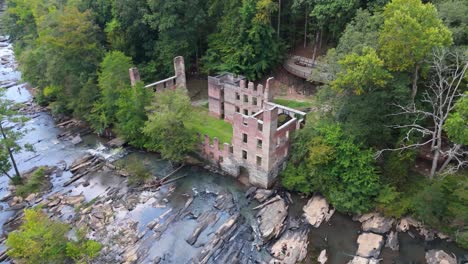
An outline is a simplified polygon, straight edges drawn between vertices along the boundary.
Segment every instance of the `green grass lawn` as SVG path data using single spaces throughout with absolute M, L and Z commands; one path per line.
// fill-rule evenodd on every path
M 274 103 L 278 104 L 295 109 L 299 110 L 303 110 L 311 107 L 315 104 L 314 103 L 313 101 L 298 101 L 278 98 L 273 100 Z
M 220 143 L 231 143 L 233 133 L 233 129 L 231 124 L 223 120 L 210 116 L 207 109 L 202 107 L 193 107 L 194 111 L 192 117 L 186 124 L 187 127 L 194 130 L 202 135 L 208 135 L 212 140 L 215 136 L 219 139 Z

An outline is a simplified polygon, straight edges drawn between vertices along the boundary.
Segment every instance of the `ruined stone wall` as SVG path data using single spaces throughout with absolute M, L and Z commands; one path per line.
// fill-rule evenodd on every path
M 209 113 L 213 116 L 220 119 L 224 118 L 224 111 L 223 111 L 221 106 L 224 102 L 224 95 L 223 86 L 221 82 L 217 79 L 213 77 L 208 77 L 208 97 Z
M 187 89 L 186 82 L 185 68 L 184 59 L 182 56 L 174 57 L 173 64 L 174 62 L 174 69 L 175 75 L 165 79 L 146 85 L 145 84 L 145 88 L 151 89 L 155 92 L 159 92 L 166 89 L 174 89 L 176 88 Z M 129 69 L 129 74 L 132 87 L 138 82 L 141 81 L 140 75 L 138 70 L 135 66 L 134 68 Z
M 244 167 L 249 173 L 249 183 L 265 188 L 271 187 L 283 167 L 288 155 L 290 146 L 290 139 L 293 132 L 300 127 L 299 123 L 304 120 L 295 118 L 297 114 L 304 116 L 306 113 L 272 103 L 273 96 L 270 85 L 273 78 L 268 79 L 265 86 L 260 84 L 256 86 L 251 82 L 247 83 L 244 77 L 230 74 L 222 74 L 215 77 L 208 77 L 209 110 L 211 115 L 221 118 L 233 124 L 233 134 L 232 145 L 226 144 L 221 151 L 218 140 L 213 140 L 213 144 L 205 137 L 202 149 L 206 158 L 217 164 L 226 172 L 236 177 L 240 174 L 240 168 Z M 289 120 L 278 128 L 278 116 L 281 114 L 288 115 Z

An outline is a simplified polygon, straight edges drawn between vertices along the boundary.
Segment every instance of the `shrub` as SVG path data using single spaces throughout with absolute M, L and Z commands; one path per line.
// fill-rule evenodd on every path
M 152 177 L 152 175 L 148 168 L 146 168 L 146 167 L 142 161 L 135 157 L 132 157 L 128 159 L 128 160 L 120 162 L 119 166 L 123 168 L 129 175 L 128 180 L 128 184 L 131 185 L 135 186 L 143 184 Z
M 34 264 L 39 263 L 68 263 L 71 258 L 78 263 L 87 263 L 99 253 L 101 246 L 98 242 L 85 239 L 84 232 L 80 231 L 79 232 L 77 241 L 68 241 L 67 234 L 71 228 L 68 224 L 49 219 L 47 215 L 41 211 L 41 208 L 25 209 L 25 215 L 23 224 L 19 228 L 19 230 L 11 232 L 6 241 L 6 245 L 10 248 L 6 253 L 18 263 Z
M 32 193 L 35 193 L 41 191 L 41 190 L 46 183 L 45 182 L 45 169 L 44 167 L 40 167 L 32 173 L 30 177 L 21 185 L 18 185 L 16 189 L 16 195 L 19 196 L 25 197 Z

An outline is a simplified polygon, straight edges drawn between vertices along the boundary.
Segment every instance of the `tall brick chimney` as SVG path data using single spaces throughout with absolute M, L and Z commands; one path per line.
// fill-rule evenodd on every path
M 186 84 L 185 66 L 184 62 L 184 58 L 182 56 L 178 56 L 174 58 L 174 67 L 176 79 L 176 85 L 181 88 L 186 89 L 187 89 Z

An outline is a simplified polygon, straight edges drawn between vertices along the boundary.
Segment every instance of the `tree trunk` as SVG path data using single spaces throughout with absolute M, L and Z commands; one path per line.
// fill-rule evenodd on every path
M 1 169 L 1 172 L 7 176 L 10 180 L 14 180 L 13 179 L 8 173 L 9 172 L 4 171 L 6 170 Z
M 312 63 L 315 64 L 316 56 L 319 43 L 320 32 L 321 31 L 317 30 L 315 39 L 314 48 L 313 52 Z
M 432 180 L 436 174 L 437 170 L 438 163 L 442 146 L 442 127 L 440 124 L 436 124 L 437 131 L 436 129 L 437 136 L 436 137 L 437 143 L 434 149 L 433 148 L 434 153 L 433 162 L 432 160 L 432 165 L 430 173 L 430 180 Z
M 7 150 L 9 154 L 10 158 L 11 161 L 15 171 L 16 176 L 19 180 L 21 179 L 21 175 L 20 174 L 15 160 L 11 149 L 8 147 L 6 147 Z M 2 125 L 0 121 L 0 130 L 2 135 L 5 140 L 7 140 L 7 138 Z
M 279 0 L 278 9 L 278 16 L 277 31 L 277 39 L 281 38 L 280 37 L 280 32 L 281 16 L 281 0 Z
M 307 44 L 307 34 L 308 18 L 308 9 L 306 5 L 305 14 L 305 21 L 304 36 L 304 48 L 306 48 Z
M 415 98 L 415 97 L 417 93 L 417 84 L 419 72 L 419 68 L 420 68 L 419 64 L 416 64 L 416 65 L 413 78 L 412 89 L 412 97 L 413 103 Z
M 445 170 L 445 169 L 451 161 L 453 159 L 454 155 L 453 153 L 455 153 L 460 149 L 462 145 L 460 144 L 456 144 L 453 150 L 454 151 L 450 153 L 446 160 L 440 168 L 438 172 L 441 172 Z
M 322 32 L 323 34 L 323 29 L 320 29 L 320 37 L 318 49 L 320 50 L 322 46 L 323 35 Z
M 432 163 L 432 165 L 430 173 L 430 179 L 431 181 L 434 177 L 437 169 L 438 161 L 440 155 L 440 151 L 438 147 L 435 147 L 435 151 L 434 156 Z

